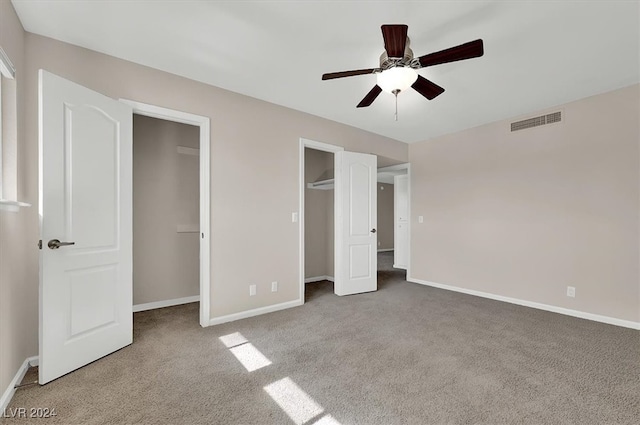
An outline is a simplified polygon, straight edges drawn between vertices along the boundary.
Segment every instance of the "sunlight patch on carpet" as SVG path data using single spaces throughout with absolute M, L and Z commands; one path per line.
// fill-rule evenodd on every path
M 233 347 L 230 350 L 234 355 L 247 370 L 248 372 L 252 372 L 273 363 L 249 342 L 241 345 Z
M 302 425 L 319 415 L 325 410 L 317 403 L 305 392 L 288 377 L 274 382 L 263 388 L 288 416 L 298 425 Z
M 236 332 L 231 334 L 219 337 L 219 339 L 227 348 L 231 348 L 248 342 L 248 341 L 240 332 Z

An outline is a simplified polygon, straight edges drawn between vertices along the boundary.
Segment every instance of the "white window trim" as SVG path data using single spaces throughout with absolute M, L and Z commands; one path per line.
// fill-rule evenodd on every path
M 4 199 L 2 195 L 3 194 L 2 187 L 2 174 L 3 170 L 2 153 L 3 149 L 2 138 L 2 101 L 1 80 L 0 83 L 0 210 L 16 212 L 22 207 L 29 207 L 30 204 L 23 202 L 8 200 Z M 16 70 L 12 63 L 3 49 L 0 46 L 0 71 L 1 77 L 8 79 L 15 79 Z
M 15 79 L 15 72 L 16 74 L 15 68 L 10 60 L 4 50 L 0 46 L 0 73 L 6 78 Z

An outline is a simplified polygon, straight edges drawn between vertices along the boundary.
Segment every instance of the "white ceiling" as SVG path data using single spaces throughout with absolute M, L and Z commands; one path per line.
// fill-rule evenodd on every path
M 526 113 L 637 83 L 640 75 L 640 10 L 638 1 L 528 1 L 408 1 L 235 1 L 231 2 L 171 0 L 85 1 L 12 0 L 26 30 L 308 113 L 333 120 L 406 142 L 414 142 Z M 369 109 L 355 107 L 375 83 L 375 76 L 368 75 L 321 82 L 322 73 L 376 67 L 384 46 L 379 25 L 387 23 L 407 23 L 414 55 L 419 56 L 479 38 L 484 39 L 484 57 L 422 69 L 418 72 L 447 90 L 431 102 L 411 90 L 399 95 L 399 121 L 395 123 L 393 95 L 382 93 Z

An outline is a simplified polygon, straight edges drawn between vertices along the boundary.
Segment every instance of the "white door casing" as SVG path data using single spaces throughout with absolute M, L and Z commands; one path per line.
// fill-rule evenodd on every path
M 377 291 L 377 157 L 373 155 L 349 152 L 336 152 L 335 165 L 335 192 L 336 212 L 335 235 L 335 294 L 340 295 L 347 295 L 373 291 Z
M 131 107 L 40 69 L 39 78 L 40 208 L 42 248 L 40 257 L 39 354 L 39 383 L 44 384 L 132 343 L 132 111 Z M 48 242 L 55 239 L 76 244 L 55 249 L 48 248 Z
M 181 123 L 199 127 L 199 185 L 200 189 L 199 202 L 200 206 L 199 221 L 200 243 L 199 263 L 200 287 L 199 302 L 200 308 L 200 326 L 206 327 L 211 325 L 210 310 L 210 181 L 210 119 L 207 117 L 139 102 L 127 99 L 118 99 L 123 103 L 130 106 L 135 114 L 141 115 L 168 121 Z

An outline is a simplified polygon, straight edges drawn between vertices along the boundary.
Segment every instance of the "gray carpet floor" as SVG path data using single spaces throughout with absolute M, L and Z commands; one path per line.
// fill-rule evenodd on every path
M 331 282 L 308 283 L 305 306 L 204 329 L 199 326 L 197 303 L 134 314 L 134 344 L 42 387 L 35 385 L 18 389 L 9 408 L 56 408 L 57 417 L 48 419 L 1 419 L 0 423 L 81 424 L 320 424 L 640 424 L 640 332 L 405 282 L 403 272 L 391 269 L 390 253 L 381 254 L 378 292 L 346 297 L 334 296 Z M 247 359 L 250 371 L 235 357 L 254 354 Z

